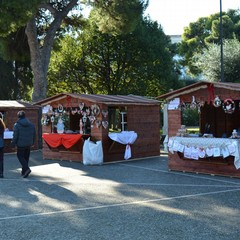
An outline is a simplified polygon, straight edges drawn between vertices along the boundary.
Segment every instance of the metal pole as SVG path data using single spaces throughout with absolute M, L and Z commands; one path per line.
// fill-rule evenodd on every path
M 220 0 L 220 40 L 221 54 L 220 52 L 221 58 L 221 82 L 224 82 L 224 68 L 223 53 L 223 33 L 222 18 L 222 0 Z

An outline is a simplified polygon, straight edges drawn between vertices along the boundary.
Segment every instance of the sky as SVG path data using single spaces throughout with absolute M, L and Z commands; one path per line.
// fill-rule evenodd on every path
M 240 0 L 149 0 L 149 5 L 145 12 L 145 14 L 149 15 L 152 20 L 158 22 L 162 27 L 165 34 L 170 35 L 179 35 L 183 34 L 184 28 L 188 26 L 190 22 L 194 22 L 198 20 L 198 18 L 202 17 L 206 17 L 212 14 L 220 12 L 220 1 L 222 1 L 222 11 L 226 11 L 229 9 L 240 9 Z

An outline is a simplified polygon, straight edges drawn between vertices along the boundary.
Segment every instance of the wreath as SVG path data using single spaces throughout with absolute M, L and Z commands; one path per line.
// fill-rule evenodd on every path
M 229 113 L 230 114 L 234 112 L 235 110 L 235 104 L 233 100 L 229 98 L 227 99 L 225 99 L 223 103 L 223 111 L 224 109 L 225 113 Z
M 63 105 L 59 104 L 58 105 L 58 112 L 60 113 L 64 112 L 62 111 L 64 110 Z
M 217 95 L 213 102 L 213 106 L 216 107 L 220 107 L 222 103 L 222 102 L 218 96 Z

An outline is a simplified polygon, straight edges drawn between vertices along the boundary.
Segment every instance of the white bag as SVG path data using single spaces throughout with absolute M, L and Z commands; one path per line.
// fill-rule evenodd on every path
M 103 162 L 103 153 L 102 142 L 100 141 L 98 141 L 95 143 L 89 140 L 91 139 L 89 137 L 88 139 L 84 141 L 83 150 L 83 164 L 86 165 L 101 165 Z

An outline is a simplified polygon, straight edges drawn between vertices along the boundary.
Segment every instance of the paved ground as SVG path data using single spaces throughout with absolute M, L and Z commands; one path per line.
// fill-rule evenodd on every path
M 169 172 L 167 168 L 167 156 L 132 161 L 115 163 L 98 166 L 85 166 L 80 163 L 62 161 L 42 160 L 42 155 L 40 151 L 31 153 L 32 174 L 26 179 L 21 178 L 19 164 L 14 153 L 5 155 L 5 178 L 0 180 L 0 240 L 20 240 L 25 239 L 48 240 L 61 240 L 65 239 L 80 240 L 153 240 L 159 239 L 178 240 L 240 240 L 240 179 L 175 172 Z

